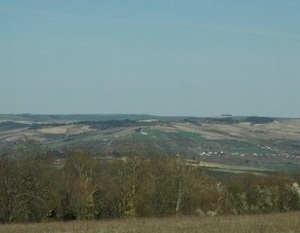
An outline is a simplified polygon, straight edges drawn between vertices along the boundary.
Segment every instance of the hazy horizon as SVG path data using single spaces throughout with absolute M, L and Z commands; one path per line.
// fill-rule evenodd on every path
M 70 116 L 83 115 L 89 116 L 93 115 L 98 116 L 96 115 L 103 116 L 145 116 L 162 118 L 166 117 L 166 118 L 170 117 L 170 118 L 174 117 L 175 118 L 182 118 L 186 117 L 193 118 L 211 118 L 242 117 L 260 117 L 264 118 L 264 117 L 268 118 L 289 119 L 300 119 L 300 117 L 292 117 L 278 116 L 252 115 L 234 115 L 230 114 L 210 115 L 160 115 L 137 113 L 86 113 L 57 113 L 0 113 L 0 115 L 5 116 L 5 115 L 10 116 L 40 116 Z M 7 121 L 8 119 L 3 118 L 5 119 L 2 121 Z
M 300 97 L 300 14 L 300 2 L 295 0 L 247 1 L 230 0 L 226 1 L 192 0 L 185 1 L 173 0 L 104 0 L 74 1 L 62 0 L 0 0 L 0 77 L 1 81 L 0 104 L 0 114 L 146 114 L 162 116 L 218 116 L 225 114 L 240 116 L 300 117 L 299 101 Z

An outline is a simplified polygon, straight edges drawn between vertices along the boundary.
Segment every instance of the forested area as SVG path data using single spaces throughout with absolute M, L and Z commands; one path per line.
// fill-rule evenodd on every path
M 54 160 L 43 154 L 23 151 L 20 155 L 12 157 L 6 156 L 0 156 L 0 222 L 4 223 L 15 222 L 29 222 L 52 221 L 79 219 L 101 219 L 135 217 L 158 217 L 180 215 L 199 215 L 197 216 L 279 212 L 300 209 L 300 199 L 299 176 L 295 175 L 280 174 L 256 175 L 246 174 L 230 175 L 225 178 L 217 178 L 207 174 L 201 167 L 189 164 L 185 159 L 154 154 L 137 155 L 133 152 L 124 154 L 123 158 L 97 159 L 83 151 L 72 152 L 63 160 Z

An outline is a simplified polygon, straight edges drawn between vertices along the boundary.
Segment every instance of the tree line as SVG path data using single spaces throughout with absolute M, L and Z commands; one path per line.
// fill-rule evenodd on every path
M 107 159 L 94 158 L 85 151 L 73 152 L 63 160 L 53 160 L 45 154 L 41 154 L 30 151 L 23 151 L 21 155 L 12 157 L 6 156 L 0 156 L 0 222 L 4 223 L 13 222 L 32 222 L 79 219 L 100 219 L 134 217 L 158 217 L 178 215 L 201 215 L 259 213 L 276 212 L 300 209 L 300 190 L 297 177 L 289 175 L 277 174 L 263 176 L 247 175 L 233 175 L 225 179 L 217 179 L 208 174 L 200 167 L 189 163 L 184 159 L 148 153 L 137 156 L 134 152 L 126 153 L 121 158 Z

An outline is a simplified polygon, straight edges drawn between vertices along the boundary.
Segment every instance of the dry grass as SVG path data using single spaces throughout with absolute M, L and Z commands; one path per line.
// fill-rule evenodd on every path
M 145 219 L 131 219 L 103 221 L 78 221 L 65 223 L 61 222 L 53 222 L 34 224 L 16 224 L 0 225 L 0 232 L 3 233 L 160 233 L 194 233 L 198 232 L 211 233 L 222 233 L 226 232 L 235 233 L 243 233 L 258 232 L 271 233 L 282 232 L 293 233 L 300 232 L 300 212 L 292 212 L 294 213 L 273 214 L 263 215 L 212 217 L 203 218 L 191 217 L 183 217 L 165 218 L 157 219 L 153 218 Z

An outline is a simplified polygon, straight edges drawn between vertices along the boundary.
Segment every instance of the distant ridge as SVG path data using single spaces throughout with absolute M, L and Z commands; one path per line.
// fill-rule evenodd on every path
M 155 116 L 143 114 L 61 114 L 63 115 L 57 114 L 32 114 L 26 113 L 24 114 L 0 114 L 0 121 L 13 121 L 36 122 L 68 122 L 91 121 L 96 121 L 119 120 L 126 120 L 124 119 L 133 120 L 145 120 L 151 118 L 156 118 Z
M 101 121 L 120 120 L 143 121 L 152 119 L 163 121 L 182 121 L 180 120 L 192 121 L 199 120 L 209 122 L 224 122 L 229 123 L 242 122 L 265 123 L 272 122 L 280 118 L 276 117 L 244 116 L 220 115 L 222 116 L 208 117 L 186 116 L 158 116 L 147 114 L 36 114 L 24 113 L 22 114 L 0 114 L 0 121 L 11 121 L 27 123 L 33 122 L 38 123 L 49 123 L 47 122 L 56 123 L 66 122 L 68 123 L 72 122 L 89 121 Z M 284 118 L 287 119 L 298 119 L 296 118 Z

